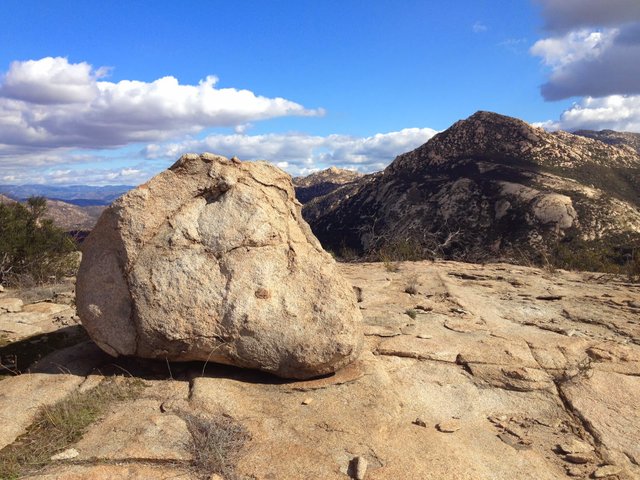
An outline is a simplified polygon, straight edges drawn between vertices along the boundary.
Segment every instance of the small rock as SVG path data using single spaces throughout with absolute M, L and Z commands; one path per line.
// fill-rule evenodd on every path
M 622 472 L 622 468 L 612 465 L 606 465 L 598 468 L 593 474 L 593 478 L 605 478 L 611 476 L 617 475 Z
M 453 433 L 460 430 L 461 426 L 460 421 L 453 419 L 441 422 L 436 425 L 437 430 L 444 433 Z
M 0 293 L 1 293 L 5 291 L 5 289 L 0 283 Z
M 525 444 L 520 441 L 515 437 L 509 434 L 505 433 L 501 433 L 497 435 L 500 440 L 506 444 L 517 450 L 525 450 L 531 448 L 529 444 Z
M 559 444 L 558 447 L 563 453 L 568 454 L 574 454 L 587 453 L 593 451 L 593 447 L 589 444 L 585 442 L 575 439 L 571 439 L 570 441 Z
M 415 308 L 416 310 L 420 310 L 424 311 L 429 312 L 433 310 L 433 308 L 432 306 L 416 305 Z
M 366 473 L 368 465 L 367 459 L 361 456 L 356 456 L 352 461 L 352 465 L 353 477 L 357 480 L 364 480 Z
M 22 311 L 23 303 L 22 299 L 16 298 L 12 298 L 4 298 L 0 299 L 0 313 L 6 312 L 9 313 L 16 313 Z
M 427 427 L 427 424 L 422 419 L 418 417 L 415 421 L 411 422 L 414 424 L 423 427 Z
M 571 463 L 578 464 L 585 464 L 591 462 L 593 459 L 591 455 L 583 453 L 570 453 L 572 454 L 568 454 L 563 458 L 567 461 Z
M 63 451 L 55 455 L 54 455 L 50 458 L 52 461 L 67 460 L 72 459 L 78 456 L 79 456 L 79 452 L 75 449 L 74 448 L 70 448 L 68 449 Z
M 309 397 L 307 398 L 306 398 L 302 401 L 302 405 L 308 405 L 312 403 L 313 401 L 313 399 Z
M 584 475 L 583 474 L 583 472 L 581 468 L 571 466 L 573 467 L 568 467 L 566 470 L 567 475 L 570 476 L 576 477 Z
M 432 335 L 424 334 L 419 334 L 418 333 L 417 338 L 422 339 L 431 339 L 433 338 Z
M 215 473 L 208 477 L 208 480 L 224 480 L 224 478 L 220 475 Z
M 540 295 L 536 297 L 536 299 L 540 300 L 549 301 L 553 301 L 560 300 L 564 297 L 561 295 Z

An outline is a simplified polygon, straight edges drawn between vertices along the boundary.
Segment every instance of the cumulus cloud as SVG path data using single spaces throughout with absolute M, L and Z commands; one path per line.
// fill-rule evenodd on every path
M 636 0 L 536 0 L 542 6 L 542 15 L 545 22 L 545 28 L 550 31 L 563 33 L 572 30 L 589 27 L 619 25 L 627 22 L 640 21 L 640 2 Z
M 38 60 L 20 61 L 13 62 L 0 81 L 0 157 L 36 149 L 75 148 L 109 148 L 137 142 L 161 141 L 187 132 L 194 133 L 206 128 L 223 126 L 234 127 L 273 117 L 321 115 L 322 109 L 311 110 L 284 98 L 269 98 L 257 95 L 251 91 L 217 87 L 218 79 L 214 76 L 208 76 L 196 85 L 183 85 L 174 77 L 168 76 L 149 82 L 130 80 L 111 82 L 103 79 L 109 71 L 104 68 L 94 69 L 89 63 L 71 63 L 63 57 L 49 57 Z
M 615 95 L 602 98 L 588 97 L 575 104 L 562 113 L 559 121 L 549 121 L 538 124 L 550 130 L 561 130 L 573 131 L 581 129 L 589 129 L 594 130 L 609 129 L 619 131 L 640 132 L 640 95 L 630 96 Z
M 550 66 L 552 70 L 549 80 L 541 88 L 542 96 L 548 100 L 557 100 L 577 96 L 593 96 L 598 97 L 616 94 L 640 94 L 640 25 L 633 24 L 623 28 L 613 28 L 600 31 L 579 30 L 570 32 L 560 37 L 547 38 L 536 42 L 531 49 L 532 54 L 541 57 L 546 65 Z
M 175 159 L 184 153 L 208 151 L 230 157 L 237 156 L 244 160 L 268 160 L 294 175 L 304 175 L 331 166 L 354 169 L 364 173 L 380 170 L 390 163 L 398 154 L 411 150 L 423 144 L 437 132 L 429 128 L 408 128 L 400 131 L 373 135 L 368 137 L 356 137 L 344 135 L 314 136 L 302 134 L 228 135 L 210 135 L 202 139 L 193 139 L 175 143 L 155 144 L 148 145 L 143 152 L 147 159 Z
M 96 185 L 117 184 L 138 185 L 169 166 L 183 153 L 208 151 L 230 157 L 235 155 L 244 160 L 267 160 L 293 175 L 305 175 L 333 165 L 366 173 L 383 169 L 399 154 L 413 149 L 423 144 L 437 132 L 428 128 L 408 128 L 400 131 L 378 134 L 366 137 L 339 135 L 317 136 L 297 133 L 281 134 L 247 135 L 243 134 L 209 135 L 201 139 L 187 139 L 177 142 L 152 143 L 136 154 L 115 151 L 105 153 L 96 151 L 36 153 L 27 157 L 7 158 L 3 160 L 0 172 L 0 184 L 44 183 L 49 184 L 87 184 Z

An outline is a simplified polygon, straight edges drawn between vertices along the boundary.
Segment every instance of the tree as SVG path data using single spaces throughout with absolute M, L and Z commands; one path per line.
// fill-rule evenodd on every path
M 28 279 L 36 283 L 42 283 L 72 273 L 75 262 L 71 254 L 76 248 L 75 242 L 62 230 L 54 225 L 52 221 L 43 217 L 46 210 L 46 199 L 42 197 L 33 197 L 28 199 L 25 206 L 17 202 L 10 204 L 0 204 L 0 283 L 11 283 L 20 280 Z

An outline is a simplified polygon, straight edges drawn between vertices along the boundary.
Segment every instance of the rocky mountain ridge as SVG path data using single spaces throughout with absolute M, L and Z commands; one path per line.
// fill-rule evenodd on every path
M 318 197 L 328 194 L 345 185 L 353 184 L 363 177 L 363 174 L 353 171 L 335 167 L 331 167 L 303 177 L 293 177 L 293 182 L 298 200 L 303 203 L 307 203 Z
M 383 250 L 415 252 L 415 259 L 432 255 L 477 260 L 509 254 L 517 250 L 528 252 L 544 250 L 560 241 L 608 241 L 612 238 L 640 234 L 640 155 L 629 146 L 611 146 L 595 140 L 563 132 L 549 133 L 517 119 L 488 112 L 478 112 L 467 119 L 458 122 L 413 151 L 398 156 L 382 173 L 364 178 L 341 197 L 331 194 L 329 198 L 317 198 L 314 204 L 306 206 L 304 212 L 315 233 L 324 245 L 333 250 L 347 247 L 364 255 Z
M 640 153 L 640 133 L 626 132 L 620 132 L 606 129 L 598 131 L 590 130 L 580 130 L 572 132 L 573 134 L 597 140 L 610 145 L 618 146 L 625 145 L 632 148 L 637 152 Z

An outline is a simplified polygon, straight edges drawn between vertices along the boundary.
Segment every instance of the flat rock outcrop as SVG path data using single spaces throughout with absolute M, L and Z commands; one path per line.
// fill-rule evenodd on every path
M 291 180 L 287 174 L 265 162 L 242 162 L 208 154 L 187 154 L 180 158 L 171 168 L 123 196 L 104 212 L 85 244 L 77 284 L 77 304 L 80 317 L 90 336 L 103 349 L 113 355 L 125 355 L 182 361 L 201 360 L 263 370 L 283 377 L 306 378 L 333 372 L 357 358 L 362 340 L 361 317 L 352 288 L 340 275 L 333 260 L 322 248 L 302 217 Z
M 142 383 L 137 394 L 112 402 L 79 438 L 55 444 L 49 464 L 34 472 L 29 458 L 20 478 L 74 480 L 81 478 L 112 479 L 182 478 L 187 479 L 355 479 L 366 463 L 365 480 L 428 479 L 556 480 L 561 478 L 635 480 L 640 478 L 640 402 L 640 285 L 619 276 L 538 269 L 506 264 L 473 265 L 465 262 L 422 262 L 338 264 L 341 273 L 359 292 L 365 338 L 361 357 L 332 376 L 288 383 L 261 372 L 217 364 L 169 363 L 129 357 L 110 358 L 89 341 L 54 352 L 23 373 L 0 380 L 0 444 L 14 449 L 40 441 L 29 427 L 37 418 L 37 412 L 58 400 L 108 391 L 106 385 L 121 385 L 125 392 Z M 43 345 L 39 337 L 24 339 L 24 345 Z

